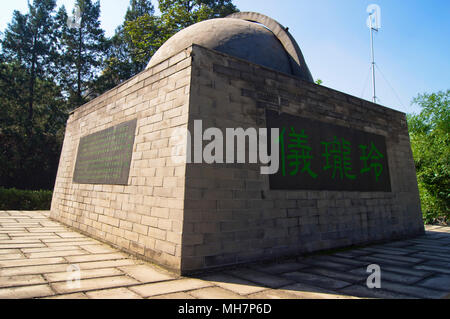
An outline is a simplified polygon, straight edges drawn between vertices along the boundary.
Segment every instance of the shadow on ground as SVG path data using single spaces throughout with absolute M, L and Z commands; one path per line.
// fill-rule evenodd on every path
M 213 282 L 218 286 L 252 298 L 408 298 L 448 298 L 450 291 L 450 227 L 430 226 L 425 235 L 416 238 L 330 253 L 296 258 L 268 263 L 261 263 L 231 268 L 192 277 Z M 381 288 L 368 289 L 367 281 L 372 272 L 368 272 L 368 266 L 374 264 L 380 266 L 381 276 L 380 280 Z

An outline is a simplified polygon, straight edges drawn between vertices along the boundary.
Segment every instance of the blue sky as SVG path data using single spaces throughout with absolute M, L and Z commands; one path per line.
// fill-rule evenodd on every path
M 417 112 L 419 108 L 411 105 L 411 100 L 420 93 L 450 89 L 450 1 L 446 0 L 315 0 L 286 0 L 274 1 L 234 0 L 240 11 L 255 11 L 268 15 L 287 27 L 299 44 L 314 78 L 323 80 L 323 85 L 366 99 L 371 100 L 370 63 L 370 41 L 369 30 L 366 25 L 367 14 L 366 9 L 368 5 L 374 3 L 380 5 L 382 12 L 382 29 L 375 36 L 375 48 L 376 62 L 381 73 L 377 69 L 377 92 L 380 104 L 408 113 Z M 102 10 L 102 25 L 108 35 L 112 35 L 115 29 L 123 20 L 129 0 L 101 0 Z M 27 12 L 27 0 L 3 1 L 0 5 L 0 29 L 2 32 L 11 20 L 13 10 Z M 58 0 L 58 5 L 66 4 L 66 8 L 72 8 L 75 0 Z

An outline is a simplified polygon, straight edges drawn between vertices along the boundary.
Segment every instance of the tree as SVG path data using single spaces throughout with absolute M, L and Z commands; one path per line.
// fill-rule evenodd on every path
M 59 80 L 65 89 L 69 97 L 69 105 L 73 108 L 80 106 L 94 97 L 92 86 L 99 73 L 104 57 L 107 42 L 104 36 L 104 31 L 100 25 L 100 1 L 94 3 L 90 0 L 77 0 L 74 6 L 79 7 L 81 15 L 80 25 L 75 27 L 67 23 L 68 15 L 64 6 L 58 11 L 57 19 L 59 28 L 58 36 L 60 39 L 60 48 L 61 52 Z
M 1 41 L 2 51 L 0 55 L 0 120 L 2 124 L 0 128 L 0 161 L 3 163 L 0 168 L 0 186 L 13 187 L 32 189 L 44 188 L 49 189 L 53 188 L 57 170 L 64 128 L 67 117 L 66 104 L 59 85 L 55 81 L 58 70 L 57 34 L 54 14 L 56 5 L 55 0 L 34 0 L 28 7 L 29 11 L 25 14 L 15 11 L 11 22 L 8 26 Z
M 61 94 L 61 89 L 52 81 L 38 77 L 35 79 L 34 90 L 34 114 L 32 130 L 32 135 L 26 134 L 29 129 L 28 122 L 28 113 L 21 111 L 28 97 L 22 94 L 23 88 L 29 83 L 29 70 L 17 62 L 4 63 L 0 64 L 0 120 L 2 124 L 0 128 L 0 162 L 4 164 L 0 165 L 0 185 L 8 187 L 15 187 L 23 189 L 51 189 L 54 185 L 66 119 L 65 102 Z
M 132 45 L 136 51 L 136 60 L 140 63 L 147 63 L 153 55 L 163 43 L 180 30 L 198 22 L 214 18 L 224 17 L 230 14 L 238 11 L 231 0 L 159 0 L 159 8 L 161 12 L 161 16 L 145 14 L 132 21 L 125 22 L 124 30 L 131 40 Z
M 100 76 L 95 83 L 95 90 L 98 95 L 110 89 L 111 89 L 140 72 L 145 68 L 148 62 L 146 59 L 148 55 L 142 53 L 139 49 L 135 47 L 132 40 L 127 32 L 125 32 L 125 27 L 127 23 L 134 21 L 145 15 L 150 17 L 154 16 L 154 7 L 150 0 L 131 0 L 125 16 L 124 23 L 116 29 L 115 34 L 108 42 L 107 56 L 103 65 L 103 70 Z
M 408 122 L 414 159 L 416 168 L 424 218 L 427 223 L 442 222 L 448 222 L 450 215 L 450 89 L 445 92 L 439 92 L 431 94 L 423 94 L 414 99 L 414 103 L 420 106 L 422 110 L 419 114 L 412 114 L 408 115 Z
M 231 0 L 159 0 L 159 8 L 161 12 L 161 17 L 164 24 L 168 29 L 170 34 L 173 34 L 195 23 L 209 19 L 224 17 L 237 11 L 237 9 Z
M 54 19 L 52 15 L 54 11 L 56 4 L 55 0 L 34 0 L 33 4 L 29 4 L 29 14 L 22 14 L 18 11 L 14 11 L 12 23 L 9 24 L 2 41 L 2 53 L 5 61 L 17 63 L 26 70 L 26 80 L 27 84 L 23 86 L 21 95 L 26 95 L 27 114 L 26 133 L 29 137 L 33 134 L 32 130 L 34 117 L 34 106 L 36 98 L 36 94 L 35 90 L 38 77 L 45 78 L 51 78 L 55 73 L 55 58 L 56 56 L 54 30 Z
M 146 14 L 154 14 L 154 7 L 151 1 L 149 0 L 131 0 L 125 16 L 125 22 L 137 20 L 136 19 Z
M 139 48 L 135 47 L 129 33 L 124 31 L 125 26 L 129 23 L 137 20 L 144 16 L 153 17 L 155 12 L 154 7 L 150 0 L 131 0 L 130 7 L 129 7 L 125 16 L 125 20 L 122 27 L 123 38 L 126 45 L 127 51 L 131 59 L 132 71 L 133 75 L 138 73 L 145 69 L 149 59 L 148 55 L 139 50 Z

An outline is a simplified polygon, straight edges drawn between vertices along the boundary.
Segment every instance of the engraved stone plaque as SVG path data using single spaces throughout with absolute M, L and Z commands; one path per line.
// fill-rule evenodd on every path
M 73 178 L 73 183 L 88 184 L 127 185 L 135 136 L 137 120 L 135 119 L 81 138 L 80 140 Z
M 272 128 L 279 128 L 280 168 L 276 174 L 270 175 L 269 180 L 271 189 L 280 190 L 317 190 L 342 191 L 391 192 L 391 187 L 385 137 L 383 136 L 341 126 L 268 110 L 266 110 L 268 131 Z

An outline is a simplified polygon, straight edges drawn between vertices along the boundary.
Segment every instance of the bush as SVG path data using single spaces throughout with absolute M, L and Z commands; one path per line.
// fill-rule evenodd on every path
M 0 210 L 49 210 L 51 205 L 52 197 L 52 191 L 45 190 L 35 191 L 29 191 L 13 189 L 6 189 L 0 187 Z
M 413 101 L 420 106 L 422 110 L 419 114 L 410 114 L 408 117 L 408 123 L 410 134 L 420 193 L 424 220 L 428 224 L 446 224 L 450 222 L 450 90 L 429 94 L 421 94 Z

